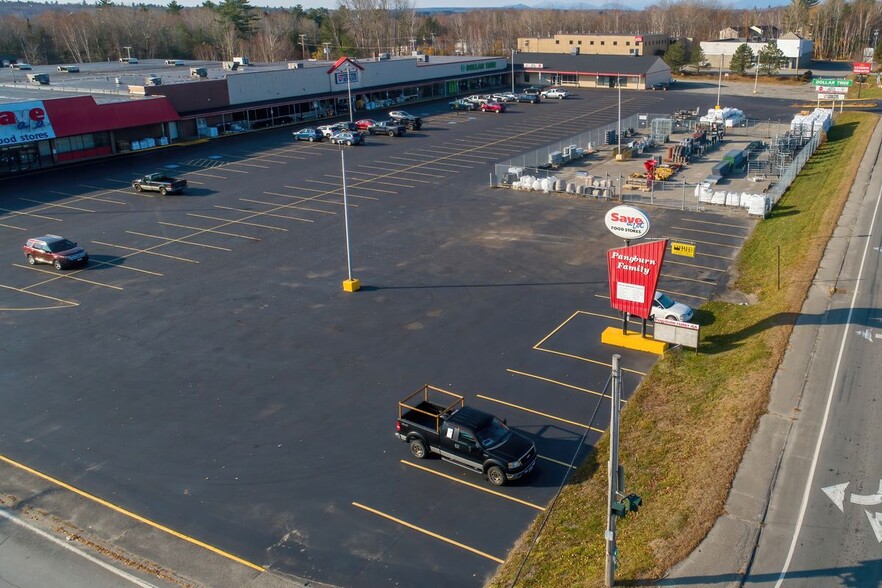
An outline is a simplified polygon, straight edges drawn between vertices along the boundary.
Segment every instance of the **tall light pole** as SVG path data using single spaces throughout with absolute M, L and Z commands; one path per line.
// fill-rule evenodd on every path
M 614 512 L 613 508 L 618 499 L 618 494 L 624 488 L 619 488 L 619 429 L 621 386 L 620 355 L 616 354 L 612 358 L 611 391 L 610 438 L 610 452 L 608 464 L 608 479 L 609 485 L 607 521 L 607 528 L 605 533 L 606 553 L 605 576 L 605 586 L 609 588 L 615 585 L 615 570 L 617 557 L 616 530 L 617 516 Z
M 346 70 L 347 80 L 348 102 L 349 107 L 350 123 L 354 123 L 353 116 L 353 109 L 351 89 L 351 80 L 352 68 L 348 66 Z M 345 193 L 345 181 L 344 183 L 344 195 Z
M 341 165 L 343 189 L 344 223 L 346 251 L 347 265 L 347 280 L 342 281 L 343 290 L 349 292 L 354 292 L 360 289 L 360 281 L 352 278 L 351 255 L 348 214 L 348 203 L 345 170 L 345 150 L 341 145 L 340 149 L 341 157 Z
M 723 65 L 724 55 L 721 49 L 720 60 L 719 79 L 718 84 L 718 88 L 716 108 L 717 110 L 721 109 L 720 98 Z
M 514 65 L 515 53 L 515 49 L 511 49 L 511 84 L 512 92 L 514 95 L 515 89 L 515 74 Z
M 616 79 L 616 83 L 618 91 L 618 115 L 617 132 L 618 148 L 617 153 L 620 160 L 624 159 L 622 155 L 621 126 L 621 121 L 622 117 L 621 110 L 621 78 L 620 74 L 617 74 Z
M 756 70 L 755 75 L 755 83 L 753 91 L 754 94 L 758 93 L 757 92 L 758 77 L 759 67 L 759 56 L 758 54 L 755 66 Z

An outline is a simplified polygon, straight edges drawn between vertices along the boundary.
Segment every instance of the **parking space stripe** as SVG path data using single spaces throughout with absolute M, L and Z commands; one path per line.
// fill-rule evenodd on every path
M 545 507 L 528 502 L 514 497 L 508 496 L 504 494 L 457 478 L 431 469 L 424 466 L 401 459 L 400 462 L 405 465 L 422 470 L 423 471 L 449 480 L 459 484 L 467 486 L 487 493 L 508 500 L 536 509 L 540 511 L 546 511 Z
M 20 197 L 19 199 L 23 201 L 28 202 L 39 204 L 48 207 L 55 207 L 91 213 L 96 212 L 96 211 L 65 204 L 59 203 L 51 203 L 29 198 Z
M 153 255 L 165 258 L 172 259 L 189 263 L 199 263 L 199 261 L 181 257 L 157 252 L 147 249 L 141 249 L 110 243 L 98 241 L 92 241 L 92 243 L 131 251 L 138 253 Z
M 28 286 L 22 289 L 27 290 L 33 288 L 62 279 L 66 279 L 90 284 L 118 290 L 124 290 L 124 288 L 83 278 L 76 277 L 75 275 L 85 270 L 79 270 L 76 272 L 63 274 L 49 271 L 34 267 L 29 265 L 13 264 L 13 266 L 53 276 L 49 279 Z
M 250 167 L 254 167 L 264 169 L 270 169 L 270 166 L 259 165 L 259 164 L 248 163 L 241 161 L 231 161 L 226 163 L 229 165 L 240 165 Z M 248 171 L 243 173 L 249 173 Z M 236 170 L 230 170 L 233 171 L 238 171 Z
M 602 392 L 600 392 L 557 381 L 549 378 L 512 369 L 508 368 L 506 371 L 513 374 L 522 376 L 554 384 L 571 389 L 602 397 L 610 397 Z M 625 404 L 626 401 L 622 400 L 621 403 Z
M 299 210 L 324 214 L 336 215 L 337 213 L 333 211 L 330 211 L 314 208 L 299 206 L 296 204 L 285 204 L 281 205 L 277 203 L 267 202 L 254 199 L 244 198 L 240 198 L 241 201 L 270 206 L 282 206 L 287 209 Z
M 721 236 L 734 238 L 739 239 L 745 239 L 744 235 L 738 235 L 730 234 L 718 231 L 714 231 L 698 229 L 691 227 L 681 227 L 675 226 L 670 229 L 675 230 L 686 231 L 690 233 L 696 233 Z
M 669 259 L 665 259 L 663 263 L 670 265 L 676 265 L 699 269 L 712 272 L 724 272 L 728 270 L 724 268 L 714 268 L 700 265 L 692 263 L 682 262 Z
M 15 308 L 0 308 L 1 311 L 26 310 L 51 310 L 76 306 L 80 305 L 79 303 L 27 290 L 6 285 L 0 284 L 0 288 L 4 288 L 10 290 L 29 295 L 59 302 L 69 306 L 61 307 L 56 306 L 50 307 Z
M 34 213 L 25 212 L 19 211 L 15 211 L 10 209 L 0 208 L 0 212 L 5 212 L 15 216 L 21 216 L 38 218 L 44 220 L 49 220 L 58 222 L 62 222 L 62 219 L 47 216 Z
M 174 223 L 163 221 L 159 221 L 160 226 L 161 225 L 169 226 L 177 228 L 182 228 L 227 236 L 256 241 L 261 241 L 261 239 L 256 237 L 211 229 L 205 229 L 193 226 Z
M 352 505 L 386 519 L 449 544 L 486 558 L 499 564 L 504 563 L 504 560 L 498 558 L 454 540 L 445 537 L 412 524 L 393 516 L 353 501 Z
M 97 265 L 106 265 L 137 272 L 144 273 L 160 277 L 161 277 L 165 274 L 148 270 L 125 265 L 121 265 L 117 263 L 112 263 L 115 261 L 123 261 L 127 259 L 126 257 L 118 257 L 108 261 L 98 261 L 93 258 L 92 262 Z
M 320 197 L 333 194 L 327 191 L 314 189 L 310 188 L 290 186 L 285 186 L 283 187 L 294 189 L 299 189 L 312 192 L 320 192 L 314 196 L 308 196 L 292 195 L 273 192 L 264 192 L 264 194 L 277 196 L 299 200 L 297 204 L 304 202 L 316 202 L 330 204 L 338 206 L 343 206 L 342 200 L 329 200 L 323 199 Z
M 108 199 L 100 198 L 96 196 L 80 195 L 71 194 L 52 190 L 50 193 L 72 198 L 82 199 L 87 200 L 92 200 L 100 202 L 115 204 L 120 205 L 126 206 L 127 202 Z M 110 190 L 110 192 L 114 192 L 114 190 Z M 105 190 L 101 189 L 103 191 Z
M 8 228 L 10 229 L 22 231 L 26 231 L 27 229 L 10 225 L 5 225 L 7 224 L 0 223 L 0 227 Z
M 209 177 L 219 179 L 226 180 L 229 179 L 225 176 L 215 175 L 217 174 L 212 174 L 204 172 L 192 171 L 194 172 L 189 172 L 190 175 L 195 175 Z
M 288 229 L 280 227 L 265 225 L 258 223 L 254 223 L 243 220 L 233 220 L 193 213 L 187 213 L 188 216 L 218 221 L 227 224 L 239 224 L 272 230 L 286 232 Z M 254 216 L 259 216 L 255 214 Z
M 232 251 L 231 249 L 223 247 L 191 242 L 183 240 L 189 237 L 179 238 L 167 237 L 132 231 L 126 231 L 127 233 L 139 236 L 161 240 L 167 243 L 179 243 L 194 246 L 225 251 Z
M 155 195 L 144 192 L 140 192 L 120 189 L 116 189 L 81 184 L 78 186 L 90 189 L 98 190 L 106 192 L 123 194 L 128 195 L 133 195 L 148 198 L 155 198 Z M 131 182 L 109 178 L 105 181 L 123 183 L 131 187 Z
M 533 349 L 540 351 L 574 359 L 584 362 L 611 368 L 612 367 L 610 363 L 580 356 L 552 349 L 542 348 L 537 346 Z M 622 371 L 628 372 L 642 376 L 646 376 L 645 372 L 623 367 Z
M 577 466 L 566 463 L 549 457 L 537 454 L 537 458 L 547 461 L 563 466 L 569 469 L 576 470 Z
M 213 206 L 218 209 L 240 212 L 247 214 L 265 216 L 312 223 L 314 220 L 290 216 L 267 211 L 267 212 L 248 210 L 239 208 L 220 205 Z M 278 207 L 279 205 L 273 205 Z
M 483 395 L 478 394 L 477 397 L 488 401 L 493 402 L 530 413 L 557 421 L 587 429 L 596 432 L 601 433 L 605 432 L 605 430 L 581 423 L 573 421 L 535 410 Z
M 266 571 L 264 567 L 257 565 L 203 542 L 183 534 L 170 528 L 155 522 L 64 482 L 13 460 L 0 454 L 0 460 L 14 467 L 76 494 L 80 496 L 125 516 L 212 552 L 216 554 L 261 572 Z
M 464 168 L 468 169 L 472 169 L 475 167 L 470 165 L 452 163 L 445 161 L 439 161 L 435 159 L 428 159 L 425 163 L 433 165 L 444 165 L 452 167 Z M 390 159 L 404 159 L 406 158 L 395 156 L 390 156 Z M 417 155 L 415 154 L 411 157 L 418 156 L 425 156 L 423 155 Z M 409 154 L 411 152 L 406 152 Z
M 404 170 L 396 170 L 393 172 L 387 172 L 378 174 L 353 170 L 351 173 L 356 174 L 369 175 L 374 176 L 368 180 L 360 180 L 363 182 L 381 181 L 385 185 L 393 185 L 402 187 L 415 188 L 415 186 L 411 186 L 400 184 L 390 181 L 390 178 L 396 180 L 411 182 L 415 182 L 423 184 L 430 184 L 437 183 L 428 180 L 406 177 L 402 177 L 397 174 L 402 173 L 411 173 Z M 372 165 L 359 164 L 359 167 L 373 169 Z
M 404 188 L 413 189 L 417 186 L 389 181 L 388 176 L 384 174 L 379 174 L 354 170 L 350 170 L 348 173 L 352 175 L 372 176 L 370 179 L 358 179 L 358 189 L 393 194 L 398 194 L 398 191 L 369 187 L 365 185 L 374 179 L 383 178 L 383 185 L 388 186 L 394 186 Z M 338 177 L 342 179 L 342 176 L 337 176 L 329 175 L 329 177 Z M 397 179 L 407 179 L 405 178 L 394 178 Z
M 735 249 L 739 249 L 742 247 L 742 243 L 736 244 L 735 245 L 715 242 L 704 241 L 692 239 L 688 239 L 690 243 L 714 246 L 715 247 L 722 247 Z
M 712 280 L 706 280 L 698 278 L 693 278 L 681 276 L 678 276 L 666 273 L 661 273 L 660 276 L 666 278 L 671 279 L 688 281 L 703 284 L 708 286 L 712 286 L 716 285 L 716 281 Z
M 446 175 L 433 174 L 419 171 L 414 171 L 411 169 L 406 170 L 398 170 L 396 173 L 402 172 L 410 174 L 425 176 L 436 178 L 445 178 Z M 378 160 L 374 163 L 379 164 L 393 166 L 405 166 L 411 168 L 414 166 L 413 162 L 407 163 L 402 163 Z M 420 163 L 418 167 L 423 168 L 425 163 Z
M 304 181 L 325 185 L 335 186 L 338 184 L 320 180 L 311 179 L 307 179 Z M 361 184 L 368 182 L 370 180 L 359 180 L 352 185 L 348 186 L 349 190 L 356 186 L 359 189 L 365 189 Z M 352 193 L 348 193 L 348 197 L 351 198 L 356 197 L 365 199 L 378 200 L 378 198 L 361 195 L 353 195 Z M 342 187 L 329 191 L 325 191 L 325 195 L 337 194 L 342 195 Z M 366 173 L 364 172 L 349 172 L 352 173 Z M 292 187 L 287 185 L 284 187 Z M 408 186 L 412 188 L 415 186 Z

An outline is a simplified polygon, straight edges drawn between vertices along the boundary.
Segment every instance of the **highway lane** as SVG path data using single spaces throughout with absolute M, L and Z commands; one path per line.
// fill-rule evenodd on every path
M 744 586 L 865 587 L 882 585 L 882 561 L 879 557 L 882 540 L 882 462 L 878 452 L 882 439 L 879 427 L 882 367 L 879 360 L 882 338 L 882 288 L 880 281 L 882 238 L 880 207 L 882 200 L 882 176 L 874 172 L 860 205 L 845 213 L 854 217 L 855 229 L 849 242 L 828 311 L 815 319 L 821 323 L 812 366 L 806 377 L 803 405 L 795 415 L 798 420 L 783 460 L 753 564 Z M 877 153 L 876 170 L 882 159 Z

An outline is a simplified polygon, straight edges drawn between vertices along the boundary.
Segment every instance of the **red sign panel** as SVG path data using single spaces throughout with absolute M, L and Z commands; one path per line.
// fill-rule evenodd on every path
M 872 66 L 872 64 L 867 62 L 854 62 L 853 65 L 853 73 L 863 75 L 870 74 Z
M 643 318 L 648 318 L 658 281 L 667 243 L 666 238 L 632 246 L 608 250 L 608 266 L 611 306 L 615 309 Z

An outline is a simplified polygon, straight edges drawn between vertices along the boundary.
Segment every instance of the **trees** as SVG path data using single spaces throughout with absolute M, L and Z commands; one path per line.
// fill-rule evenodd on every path
M 782 51 L 777 45 L 775 41 L 770 41 L 758 52 L 757 61 L 757 66 L 763 75 L 772 75 L 777 74 L 780 68 L 786 60 Z
M 663 59 L 671 69 L 674 72 L 680 72 L 682 68 L 687 62 L 684 44 L 678 41 L 672 44 L 664 54 Z
M 700 45 L 696 45 L 693 49 L 690 57 L 689 64 L 695 68 L 696 72 L 700 74 L 703 68 L 708 66 L 705 54 L 701 48 Z
M 753 52 L 747 44 L 743 42 L 735 51 L 730 61 L 730 69 L 735 73 L 743 75 L 748 67 L 752 64 L 754 57 Z

